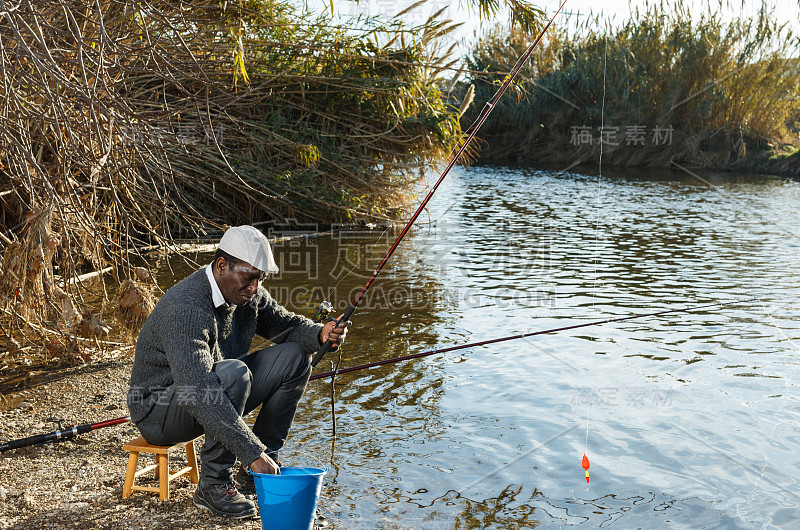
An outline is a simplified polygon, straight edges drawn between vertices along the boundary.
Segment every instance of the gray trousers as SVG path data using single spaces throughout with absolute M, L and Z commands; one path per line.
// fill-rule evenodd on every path
M 228 399 L 241 416 L 248 414 L 261 405 L 261 409 L 253 427 L 253 432 L 267 448 L 267 453 L 274 456 L 285 442 L 299 402 L 303 394 L 311 373 L 310 358 L 297 343 L 284 343 L 253 352 L 241 360 L 227 359 L 214 364 L 212 371 L 219 379 L 225 395 L 222 399 Z M 179 401 L 175 383 L 160 392 L 158 401 L 149 414 L 136 424 L 142 435 L 149 443 L 156 445 L 168 445 L 191 440 L 204 433 L 204 429 Z M 222 444 L 207 435 L 201 451 L 200 485 L 205 486 L 224 483 L 233 480 L 233 469 L 237 457 Z M 243 462 L 246 467 L 251 462 Z

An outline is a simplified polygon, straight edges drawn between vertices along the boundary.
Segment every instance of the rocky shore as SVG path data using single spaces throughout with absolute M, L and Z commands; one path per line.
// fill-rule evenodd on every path
M 153 528 L 232 528 L 261 529 L 259 518 L 242 521 L 219 517 L 196 508 L 191 501 L 195 486 L 184 476 L 170 482 L 170 499 L 162 502 L 155 493 L 136 492 L 128 499 L 120 498 L 129 454 L 121 446 L 140 434 L 132 424 L 122 424 L 96 430 L 62 443 L 54 443 L 0 453 L 0 528 L 80 528 L 84 529 Z M 96 369 L 90 365 L 59 380 L 17 393 L 4 396 L 0 413 L 0 442 L 52 431 L 58 428 L 51 418 L 63 419 L 64 425 L 94 422 L 128 415 L 125 399 L 131 361 L 121 361 Z M 314 528 L 331 528 L 322 498 Z M 171 463 L 173 469 L 177 468 L 181 457 L 175 456 Z M 148 480 L 140 476 L 137 485 Z

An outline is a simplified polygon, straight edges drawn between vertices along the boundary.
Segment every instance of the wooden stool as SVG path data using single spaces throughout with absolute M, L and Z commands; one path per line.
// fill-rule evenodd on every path
M 199 480 L 194 440 L 169 446 L 158 446 L 150 444 L 141 436 L 124 445 L 122 448 L 130 452 L 126 475 L 122 494 L 122 498 L 127 498 L 131 496 L 133 490 L 155 492 L 159 493 L 160 499 L 165 500 L 169 498 L 169 482 L 178 477 L 188 473 L 191 482 L 197 484 Z M 170 473 L 168 463 L 170 452 L 185 446 L 188 466 L 174 473 Z M 155 469 L 155 478 L 159 480 L 159 488 L 134 485 L 134 480 L 142 474 Z M 155 455 L 156 463 L 137 471 L 139 453 L 151 453 Z

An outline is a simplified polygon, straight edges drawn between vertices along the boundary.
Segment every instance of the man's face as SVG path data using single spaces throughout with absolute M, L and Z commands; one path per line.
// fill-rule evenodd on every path
M 249 264 L 244 262 L 240 262 L 233 267 L 228 261 L 223 258 L 219 258 L 215 263 L 214 269 L 218 285 L 226 301 L 235 305 L 242 305 L 248 302 L 257 291 L 260 283 L 265 278 L 266 274 Z

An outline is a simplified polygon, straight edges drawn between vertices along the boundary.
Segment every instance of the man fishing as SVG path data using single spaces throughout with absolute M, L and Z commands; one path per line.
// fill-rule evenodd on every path
M 213 262 L 184 279 L 166 292 L 144 324 L 137 341 L 127 401 L 133 421 L 148 442 L 155 445 L 167 445 L 190 440 L 205 433 L 205 442 L 202 448 L 200 481 L 193 498 L 195 505 L 221 515 L 249 518 L 257 513 L 254 503 L 238 491 L 234 478 L 234 468 L 237 458 L 242 466 L 236 478 L 241 488 L 252 487 L 252 479 L 246 468 L 258 473 L 279 474 L 277 455 L 287 437 L 296 409 L 310 376 L 310 355 L 328 340 L 337 348 L 345 338 L 350 322 L 327 322 L 324 326 L 287 310 L 275 301 L 261 284 L 267 275 L 278 272 L 267 237 L 250 225 L 229 228 L 220 240 Z M 275 345 L 248 354 L 254 334 L 272 340 Z M 251 431 L 242 418 L 260 405 L 261 409 Z

